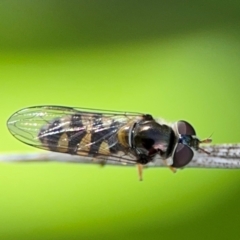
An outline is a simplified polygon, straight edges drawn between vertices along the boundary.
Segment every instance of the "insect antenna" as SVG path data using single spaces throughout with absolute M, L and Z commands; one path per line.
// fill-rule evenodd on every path
M 209 137 L 198 142 L 201 144 L 204 143 L 211 143 L 212 141 L 211 136 L 212 138 L 213 132 Z M 199 147 L 199 150 L 209 155 L 211 153 Z

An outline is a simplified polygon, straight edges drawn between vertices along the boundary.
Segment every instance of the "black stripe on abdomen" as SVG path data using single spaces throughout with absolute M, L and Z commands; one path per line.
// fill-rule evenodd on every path
M 68 153 L 73 154 L 75 154 L 76 153 L 78 149 L 78 145 L 81 143 L 82 139 L 86 136 L 87 132 L 86 132 L 84 124 L 82 122 L 82 118 L 80 114 L 75 114 L 71 116 L 71 120 L 70 122 L 69 129 L 73 129 L 73 131 L 69 131 L 67 134 L 69 139 L 68 148 Z

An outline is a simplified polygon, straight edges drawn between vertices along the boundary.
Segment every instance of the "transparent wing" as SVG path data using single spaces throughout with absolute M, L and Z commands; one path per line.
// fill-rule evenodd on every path
M 56 152 L 66 153 L 94 158 L 100 158 L 104 160 L 110 160 L 119 161 L 127 163 L 135 163 L 137 159 L 134 153 L 130 152 L 130 150 L 119 144 L 117 136 L 119 129 L 131 121 L 134 121 L 141 118 L 143 114 L 137 113 L 129 113 L 79 108 L 75 108 L 58 106 L 37 106 L 23 109 L 13 114 L 8 120 L 7 124 L 11 134 L 19 140 L 29 145 L 39 148 Z

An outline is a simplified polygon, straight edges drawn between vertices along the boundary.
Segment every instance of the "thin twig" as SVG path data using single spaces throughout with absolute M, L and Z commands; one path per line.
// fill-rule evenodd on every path
M 203 152 L 196 152 L 193 159 L 186 167 L 195 168 L 228 168 L 235 169 L 240 168 L 240 144 L 221 144 L 217 145 L 202 146 L 203 149 L 211 154 L 207 154 Z M 34 153 L 0 154 L 0 162 L 46 162 L 50 161 L 67 162 L 72 162 L 86 164 L 103 164 L 103 160 L 101 159 L 95 159 L 92 162 L 90 158 L 78 156 L 74 156 L 66 154 L 51 152 L 44 152 Z M 166 166 L 160 158 L 156 158 L 153 162 L 149 163 L 146 167 L 164 167 Z M 107 160 L 104 164 L 109 165 L 114 165 L 123 166 L 122 162 L 112 161 Z

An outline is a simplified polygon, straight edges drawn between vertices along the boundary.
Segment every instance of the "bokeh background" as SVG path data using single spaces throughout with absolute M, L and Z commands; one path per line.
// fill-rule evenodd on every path
M 228 1 L 205 0 L 183 1 L 101 0 L 84 1 L 28 0 L 17 1 L 1 0 L 0 7 L 0 105 L 1 153 L 34 152 L 39 151 L 19 142 L 11 136 L 6 127 L 6 121 L 13 112 L 27 106 L 45 104 L 52 104 L 150 113 L 170 121 L 185 119 L 193 123 L 200 138 L 208 137 L 212 132 L 215 144 L 240 142 L 240 115 L 239 111 L 240 95 L 240 2 L 232 0 Z M 0 163 L 0 239 L 61 239 L 196 239 L 240 239 L 240 170 L 186 169 L 173 174 L 167 169 L 149 169 L 144 172 L 144 182 L 138 182 L 136 169 L 131 167 L 104 167 L 65 163 L 26 163 L 18 164 Z

